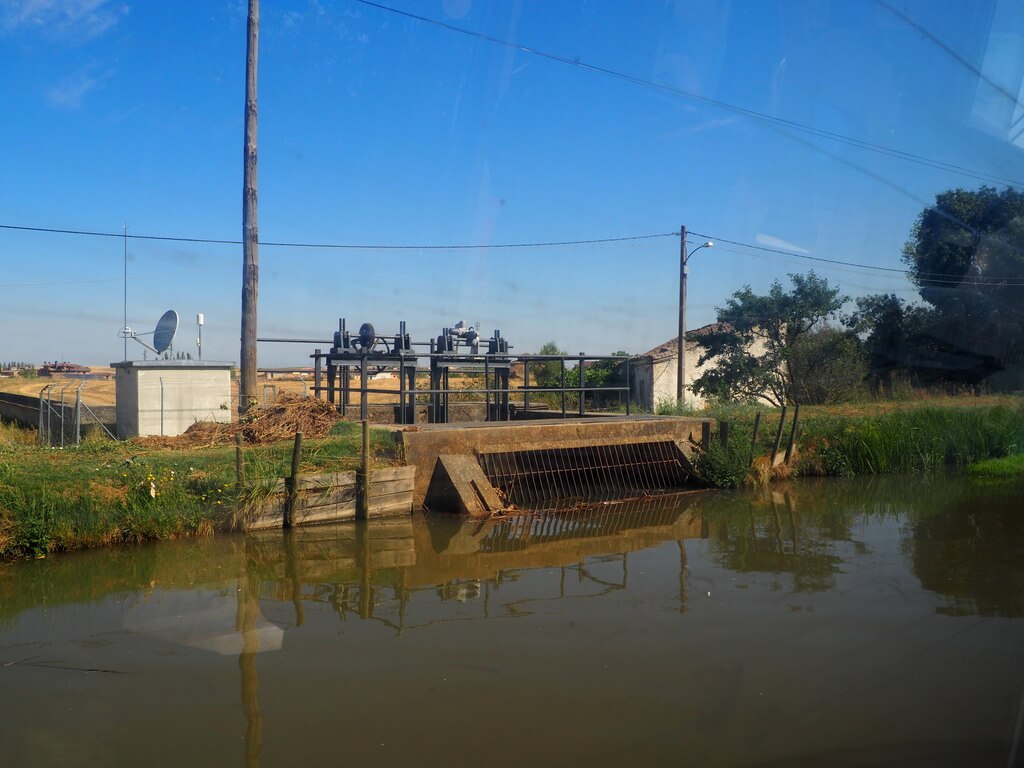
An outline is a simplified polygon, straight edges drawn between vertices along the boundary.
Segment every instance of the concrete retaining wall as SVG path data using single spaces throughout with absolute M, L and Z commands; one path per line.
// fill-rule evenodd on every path
M 25 427 L 39 428 L 39 408 L 40 402 L 38 397 L 6 393 L 0 393 L 0 416 L 12 420 Z M 62 420 L 64 429 L 64 444 L 71 444 L 75 443 L 75 408 L 73 399 L 62 406 L 59 400 L 51 400 L 49 410 L 44 405 L 44 411 L 49 421 L 50 443 L 60 445 Z M 81 428 L 83 432 L 91 426 L 102 424 L 113 434 L 115 429 L 116 409 L 112 406 L 90 406 L 95 417 L 83 406 L 81 414 Z
M 26 427 L 38 427 L 39 398 L 7 393 L 0 393 L 0 416 L 6 419 L 12 420 Z

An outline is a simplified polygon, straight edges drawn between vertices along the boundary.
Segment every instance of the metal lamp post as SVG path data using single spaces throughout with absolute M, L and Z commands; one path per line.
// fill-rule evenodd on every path
M 684 382 L 685 370 L 686 299 L 687 283 L 687 267 L 689 259 L 698 251 L 704 248 L 710 248 L 714 246 L 713 242 L 709 240 L 696 248 L 687 255 L 686 248 L 686 227 L 682 226 L 680 233 L 681 238 L 680 253 L 680 286 L 678 343 L 677 366 L 677 405 L 682 406 L 684 402 L 685 386 Z

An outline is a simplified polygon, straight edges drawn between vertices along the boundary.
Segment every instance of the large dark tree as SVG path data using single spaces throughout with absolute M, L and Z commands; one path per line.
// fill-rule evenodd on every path
M 806 275 L 790 274 L 792 289 L 786 292 L 778 281 L 774 282 L 767 295 L 757 295 L 747 286 L 733 294 L 724 307 L 718 308 L 718 323 L 713 330 L 696 339 L 703 348 L 700 365 L 712 360 L 713 366 L 693 382 L 692 389 L 701 396 L 727 400 L 764 398 L 777 405 L 793 402 L 795 391 L 792 358 L 795 345 L 812 330 L 822 326 L 847 300 L 838 290 L 812 271 Z
M 863 346 L 868 358 L 870 374 L 885 379 L 895 370 L 908 368 L 909 364 L 915 357 L 928 354 L 926 339 L 935 319 L 935 311 L 929 307 L 911 303 L 893 294 L 880 294 L 856 298 L 856 310 L 843 318 L 845 326 L 864 340 Z
M 935 309 L 923 346 L 934 351 L 933 377 L 951 380 L 979 380 L 1006 367 L 1013 359 L 1024 329 L 1024 193 L 1011 188 L 983 187 L 975 191 L 956 189 L 938 194 L 935 204 L 921 211 L 902 253 L 923 300 Z

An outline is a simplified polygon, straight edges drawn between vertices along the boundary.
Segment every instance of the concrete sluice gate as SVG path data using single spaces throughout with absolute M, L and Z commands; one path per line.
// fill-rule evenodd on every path
M 572 499 L 603 500 L 684 487 L 689 477 L 689 463 L 678 446 L 670 441 L 644 443 L 630 443 L 479 454 L 478 461 L 489 482 L 510 505 L 535 509 L 557 507 Z
M 685 489 L 693 476 L 690 458 L 701 439 L 709 433 L 709 423 L 703 419 L 659 417 L 603 418 L 567 421 L 408 427 L 397 432 L 407 462 L 416 466 L 414 506 L 437 512 L 487 515 L 513 507 L 524 509 L 565 509 L 584 503 Z

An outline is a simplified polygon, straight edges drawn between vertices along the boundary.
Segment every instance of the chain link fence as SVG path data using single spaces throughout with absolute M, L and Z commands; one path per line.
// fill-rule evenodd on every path
M 63 447 L 80 444 L 82 439 L 92 430 L 100 431 L 113 440 L 116 434 L 116 407 L 110 406 L 88 405 L 83 398 L 84 382 L 60 382 L 45 386 L 40 392 L 36 408 L 38 419 L 38 440 L 40 444 L 53 447 Z

